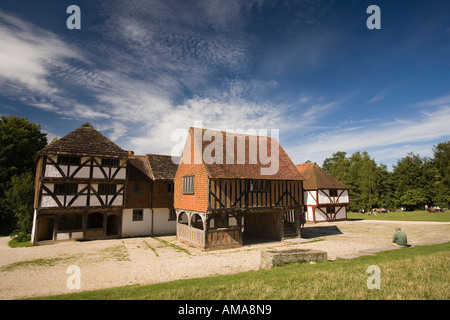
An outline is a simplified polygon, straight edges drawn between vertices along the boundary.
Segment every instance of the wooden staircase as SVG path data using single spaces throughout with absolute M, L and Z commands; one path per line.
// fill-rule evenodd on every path
M 290 222 L 286 221 L 284 221 L 284 234 L 283 238 L 296 238 L 297 236 L 297 235 L 293 226 Z

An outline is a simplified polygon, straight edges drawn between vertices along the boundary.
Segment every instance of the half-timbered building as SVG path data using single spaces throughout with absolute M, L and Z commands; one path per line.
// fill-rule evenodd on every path
M 208 249 L 235 247 L 243 245 L 243 236 L 251 234 L 279 240 L 289 236 L 300 237 L 300 214 L 303 208 L 302 176 L 275 138 L 255 136 L 194 128 L 190 128 L 183 153 L 175 177 L 175 192 L 174 205 L 177 216 L 177 238 L 201 248 Z M 270 150 L 271 162 L 263 161 L 260 153 L 262 149 Z M 276 170 L 267 170 L 270 166 L 274 166 Z
M 122 212 L 126 182 L 127 162 L 130 154 L 115 144 L 92 127 L 88 122 L 41 150 L 36 154 L 37 168 L 35 186 L 34 216 L 32 234 L 32 243 L 43 240 L 82 239 L 101 239 L 121 236 Z
M 174 196 L 174 179 L 177 168 L 177 158 L 173 159 L 171 156 L 165 155 L 148 154 L 144 156 L 134 156 L 134 159 L 129 160 L 126 193 L 125 207 L 123 211 L 123 227 L 122 236 L 164 235 L 176 233 L 176 214 L 173 206 Z
M 305 179 L 303 183 L 305 204 L 307 208 L 305 217 L 307 222 L 318 222 L 344 220 L 347 219 L 347 207 L 349 203 L 349 188 L 344 184 L 322 169 L 315 163 L 304 163 L 296 166 Z

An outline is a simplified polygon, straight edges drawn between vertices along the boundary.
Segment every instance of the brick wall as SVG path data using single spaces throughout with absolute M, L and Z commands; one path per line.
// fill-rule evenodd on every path
M 192 131 L 190 131 L 176 175 L 174 181 L 175 185 L 174 194 L 174 208 L 203 212 L 207 212 L 208 206 L 208 197 L 209 189 L 208 176 L 205 168 L 203 164 L 194 164 L 194 144 Z M 183 178 L 185 175 L 194 175 L 194 194 L 182 194 Z
M 205 169 L 202 164 L 180 164 L 175 177 L 174 204 L 174 207 L 178 209 L 192 210 L 194 211 L 207 212 L 208 206 L 208 194 L 209 190 L 208 177 Z M 183 183 L 182 178 L 187 175 L 194 175 L 194 194 L 183 194 L 182 189 Z

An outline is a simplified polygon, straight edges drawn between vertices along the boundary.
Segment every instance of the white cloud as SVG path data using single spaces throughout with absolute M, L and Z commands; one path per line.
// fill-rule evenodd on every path
M 7 84 L 11 83 L 18 83 L 24 88 L 33 92 L 46 95 L 55 94 L 58 90 L 57 86 L 49 82 L 48 78 L 50 74 L 47 65 L 54 61 L 58 61 L 70 58 L 82 60 L 83 58 L 78 51 L 68 45 L 50 33 L 40 28 L 0 11 L 0 37 L 2 41 L 0 48 L 0 81 L 5 88 L 13 89 L 14 87 Z
M 376 162 L 391 162 L 400 155 L 404 156 L 408 152 L 426 151 L 426 144 L 431 151 L 432 144 L 437 140 L 450 138 L 450 106 L 444 104 L 440 105 L 436 101 L 444 103 L 447 99 L 439 98 L 431 100 L 427 103 L 423 101 L 422 106 L 428 108 L 416 114 L 412 114 L 409 118 L 396 120 L 386 123 L 381 121 L 373 122 L 368 126 L 350 127 L 331 130 L 309 137 L 308 141 L 289 147 L 293 159 L 299 163 L 309 160 L 322 164 L 323 160 L 338 151 L 344 151 L 350 154 L 357 151 L 367 151 L 371 156 L 376 155 Z M 428 156 L 429 152 L 423 155 Z

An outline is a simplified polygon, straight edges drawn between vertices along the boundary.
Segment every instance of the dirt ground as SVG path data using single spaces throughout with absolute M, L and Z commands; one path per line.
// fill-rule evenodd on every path
M 11 299 L 67 293 L 83 290 L 92 290 L 110 287 L 138 284 L 147 284 L 170 281 L 180 279 L 225 274 L 229 274 L 259 269 L 261 250 L 269 248 L 307 248 L 326 251 L 330 260 L 338 258 L 351 258 L 366 254 L 372 254 L 379 251 L 395 249 L 391 243 L 395 226 L 400 226 L 405 232 L 411 245 L 419 245 L 450 242 L 450 223 L 430 222 L 361 221 L 345 221 L 314 224 L 307 224 L 302 230 L 302 238 L 274 242 L 266 239 L 249 239 L 243 247 L 234 249 L 210 251 L 206 252 L 179 242 L 174 236 L 128 238 L 109 240 L 101 240 L 81 242 L 76 241 L 54 242 L 49 244 L 23 248 L 11 248 L 7 245 L 9 237 L 0 237 L 0 299 Z M 67 279 L 73 275 L 67 271 L 70 265 L 79 266 L 81 289 L 68 289 Z

